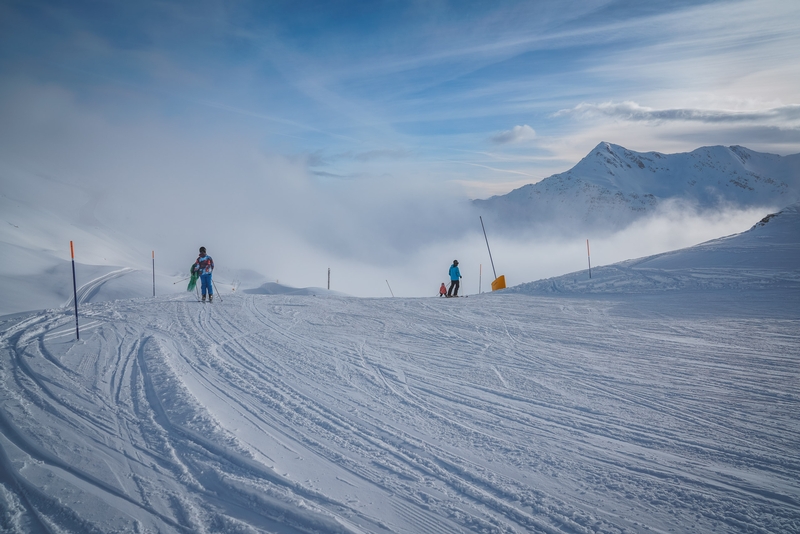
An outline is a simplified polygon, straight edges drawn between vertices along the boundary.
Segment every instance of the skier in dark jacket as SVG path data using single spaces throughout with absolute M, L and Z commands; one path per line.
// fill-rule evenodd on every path
M 193 272 L 198 273 L 201 281 L 201 285 L 202 301 L 205 302 L 206 298 L 206 294 L 208 294 L 209 302 L 213 302 L 213 289 L 212 274 L 214 267 L 214 263 L 212 258 L 206 254 L 206 247 L 200 247 L 198 258 L 192 268 Z
M 447 297 L 457 297 L 458 290 L 460 285 L 460 278 L 462 278 L 458 265 L 459 264 L 458 260 L 454 260 L 449 270 L 449 272 L 451 283 L 447 293 Z

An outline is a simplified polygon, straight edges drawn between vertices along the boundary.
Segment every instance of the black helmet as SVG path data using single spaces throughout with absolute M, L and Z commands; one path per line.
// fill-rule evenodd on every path
M 454 260 L 453 263 L 454 265 L 458 265 L 459 264 L 458 260 Z
M 204 247 L 200 247 L 199 251 L 201 254 L 205 254 L 206 252 L 206 248 Z

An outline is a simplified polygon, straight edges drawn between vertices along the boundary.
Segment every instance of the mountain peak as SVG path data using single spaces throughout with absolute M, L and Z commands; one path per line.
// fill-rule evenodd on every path
M 724 205 L 744 207 L 785 206 L 800 200 L 800 154 L 785 156 L 759 153 L 741 146 L 706 146 L 687 153 L 665 154 L 657 152 L 637 152 L 604 140 L 568 171 L 550 176 L 542 181 L 484 201 L 473 201 L 501 226 L 529 229 L 538 224 L 567 224 L 584 229 L 619 229 L 657 209 L 665 201 L 684 201 L 703 209 L 714 209 Z
M 592 150 L 594 151 L 601 150 L 605 150 L 611 152 L 619 149 L 626 150 L 621 146 L 613 143 L 602 141 Z

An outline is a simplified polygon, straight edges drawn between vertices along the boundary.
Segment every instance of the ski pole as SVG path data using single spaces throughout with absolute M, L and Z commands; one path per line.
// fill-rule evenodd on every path
M 173 283 L 173 285 L 174 285 L 178 283 L 182 282 L 189 279 L 190 278 L 192 277 L 190 276 L 185 278 L 184 278 Z
M 221 303 L 223 301 L 214 281 L 212 277 L 212 284 L 217 295 Z

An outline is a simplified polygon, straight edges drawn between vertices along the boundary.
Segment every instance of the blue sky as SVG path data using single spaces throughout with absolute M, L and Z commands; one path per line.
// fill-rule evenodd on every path
M 193 255 L 198 241 L 218 250 L 237 234 L 237 253 L 253 242 L 265 241 L 284 255 L 329 264 L 329 257 L 354 258 L 374 266 L 375 287 L 385 287 L 380 261 L 409 264 L 411 256 L 436 256 L 432 261 L 448 264 L 457 254 L 440 241 L 465 238 L 455 203 L 500 194 L 570 168 L 602 140 L 640 151 L 682 152 L 706 145 L 736 145 L 781 154 L 800 153 L 800 2 L 791 0 L 698 1 L 566 0 L 470 2 L 426 1 L 83 1 L 1 0 L 0 5 L 0 178 L 5 186 L 29 172 L 71 183 L 85 191 L 96 217 L 108 225 L 123 224 L 149 239 L 157 231 L 167 247 L 181 241 Z M 254 254 L 248 259 L 285 278 L 298 267 Z M 198 208 L 210 211 L 212 223 L 186 226 Z
M 315 177 L 332 180 L 379 174 L 414 174 L 455 185 L 460 194 L 479 198 L 568 169 L 600 141 L 614 142 L 635 150 L 682 151 L 710 144 L 738 144 L 782 154 L 800 152 L 800 60 L 800 4 L 790 1 L 660 2 L 587 0 L 508 2 L 118 2 L 3 2 L 1 70 L 7 87 L 12 82 L 60 86 L 74 96 L 75 104 L 112 121 L 135 120 L 144 116 L 192 130 L 206 128 L 241 132 L 269 151 L 305 159 Z

